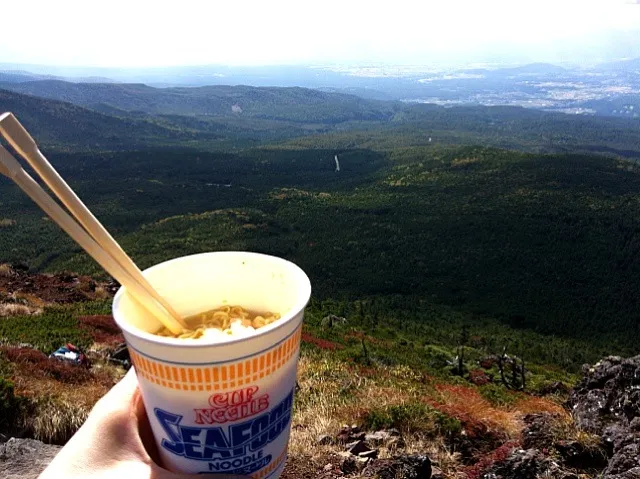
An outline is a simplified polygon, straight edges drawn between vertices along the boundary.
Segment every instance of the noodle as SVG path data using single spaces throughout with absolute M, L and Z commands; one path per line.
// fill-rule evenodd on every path
M 185 318 L 185 322 L 190 326 L 190 329 L 185 329 L 179 334 L 175 334 L 166 328 L 163 328 L 157 335 L 165 337 L 172 337 L 180 339 L 197 339 L 204 336 L 206 330 L 215 328 L 229 335 L 233 334 L 231 328 L 232 324 L 238 323 L 245 328 L 259 329 L 280 319 L 280 314 L 268 312 L 264 313 L 253 313 L 246 310 L 240 306 L 224 306 L 216 309 L 201 313 Z

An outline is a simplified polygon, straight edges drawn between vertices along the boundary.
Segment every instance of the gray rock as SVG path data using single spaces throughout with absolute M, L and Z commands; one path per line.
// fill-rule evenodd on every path
M 352 426 L 345 425 L 339 432 L 336 437 L 336 442 L 342 444 L 352 443 L 351 442 L 364 440 L 366 435 L 365 432 L 361 431 L 356 425 Z
M 584 377 L 574 390 L 569 401 L 575 421 L 579 428 L 600 435 L 607 452 L 611 457 L 603 477 L 609 479 L 635 478 L 640 479 L 638 472 L 640 465 L 640 356 L 630 358 L 610 357 L 603 360 L 592 367 L 583 367 Z
M 606 470 L 605 471 L 604 478 L 625 473 L 635 468 L 640 467 L 640 446 L 637 444 L 629 444 L 621 449 L 612 457 Z
M 603 476 L 603 479 L 640 479 L 640 466 L 627 470 L 626 472 L 616 475 L 609 475 Z
M 607 466 L 608 458 L 604 449 L 598 446 L 588 447 L 577 441 L 567 440 L 565 441 L 558 441 L 555 446 L 563 460 L 564 465 L 574 468 L 587 469 L 594 469 L 601 470 Z
M 346 474 L 351 474 L 356 473 L 362 471 L 364 467 L 368 464 L 369 460 L 368 458 L 365 458 L 351 455 L 350 453 L 341 452 L 337 454 L 344 458 L 343 459 L 340 466 L 341 471 Z
M 548 447 L 553 443 L 555 422 L 557 420 L 557 416 L 547 413 L 540 413 L 536 414 L 527 414 L 524 418 L 525 427 L 522 433 L 522 444 L 525 449 L 542 449 Z
M 430 479 L 432 471 L 431 462 L 427 456 L 417 455 L 400 456 L 390 459 L 381 459 L 370 462 L 362 472 L 362 477 L 373 477 L 381 479 L 395 479 L 399 478 L 408 479 Z
M 49 445 L 33 439 L 25 439 L 11 438 L 6 442 L 0 445 L 0 477 L 4 479 L 36 479 L 52 460 L 61 448 L 60 446 Z
M 575 473 L 565 470 L 555 461 L 552 458 L 546 457 L 538 449 L 529 449 L 527 450 L 514 450 L 507 459 L 494 465 L 483 475 L 483 479 L 492 479 L 496 478 L 505 479 L 536 479 L 540 477 L 547 477 L 557 479 L 579 479 Z
M 373 450 L 365 451 L 358 454 L 358 457 L 368 459 L 376 459 L 378 456 L 378 450 L 374 449 Z
M 374 446 L 378 445 L 382 445 L 389 441 L 392 437 L 390 433 L 384 430 L 380 430 L 372 433 L 367 433 L 365 436 L 365 440 Z
M 324 434 L 317 437 L 316 442 L 319 445 L 330 445 L 334 443 L 334 440 L 330 435 Z
M 348 452 L 354 455 L 358 455 L 364 452 L 370 451 L 371 449 L 363 440 L 359 440 L 347 444 L 345 448 Z

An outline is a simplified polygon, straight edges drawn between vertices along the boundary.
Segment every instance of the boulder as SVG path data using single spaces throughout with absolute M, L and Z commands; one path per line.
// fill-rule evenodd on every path
M 61 448 L 61 446 L 48 445 L 36 440 L 30 439 L 26 439 L 10 438 L 7 442 L 0 444 L 0 476 L 4 479 L 36 479 L 52 460 Z
M 640 470 L 640 445 L 636 444 L 629 444 L 620 449 L 611 459 L 603 476 L 603 478 L 610 479 L 618 475 L 628 473 L 633 469 Z M 636 476 L 630 476 L 640 478 L 640 475 Z
M 601 435 L 606 427 L 613 423 L 624 423 L 628 424 L 636 417 L 640 416 L 640 405 L 637 401 L 640 397 L 640 392 L 636 386 L 640 386 L 640 356 L 627 359 L 613 356 L 601 361 L 592 367 L 583 367 L 584 376 L 571 395 L 569 402 L 577 425 L 582 429 L 596 434 Z
M 557 479 L 579 479 L 577 475 L 572 472 L 564 470 L 559 464 L 536 449 L 516 449 L 505 460 L 495 464 L 481 477 L 486 478 L 515 479 L 536 479 L 540 477 L 545 477 Z
M 605 450 L 601 447 L 595 446 L 587 448 L 584 444 L 577 441 L 558 441 L 554 446 L 561 456 L 565 465 L 572 468 L 589 469 L 596 469 L 601 470 L 607 466 L 608 458 Z
M 640 478 L 639 470 L 640 466 L 640 356 L 625 359 L 613 355 L 592 366 L 583 366 L 584 377 L 571 394 L 569 402 L 577 427 L 600 436 L 607 452 L 611 457 L 603 475 L 604 479 Z
M 367 451 L 371 451 L 371 449 L 363 440 L 358 440 L 353 442 L 349 443 L 345 446 L 346 451 L 354 455 L 358 455 Z

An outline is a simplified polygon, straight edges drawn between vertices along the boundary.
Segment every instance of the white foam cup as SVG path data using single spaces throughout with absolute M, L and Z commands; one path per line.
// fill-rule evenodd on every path
M 280 313 L 281 319 L 257 330 L 253 335 L 241 338 L 230 336 L 222 340 L 184 340 L 154 335 L 162 326 L 122 287 L 113 300 L 113 317 L 123 331 L 139 381 L 142 396 L 164 467 L 175 472 L 249 475 L 256 479 L 278 478 L 284 467 L 289 437 L 303 314 L 311 292 L 310 280 L 298 266 L 281 258 L 249 252 L 213 252 L 177 258 L 146 269 L 144 274 L 163 297 L 184 317 L 227 305 L 258 311 Z

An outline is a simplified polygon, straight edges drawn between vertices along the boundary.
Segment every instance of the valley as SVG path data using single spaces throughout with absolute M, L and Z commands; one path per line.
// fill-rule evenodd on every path
M 562 455 L 567 442 L 596 458 L 594 466 L 570 468 L 592 478 L 607 465 L 596 433 L 579 430 L 564 405 L 583 374 L 583 365 L 610 355 L 632 356 L 638 352 L 640 305 L 635 291 L 640 281 L 640 165 L 640 131 L 634 119 L 574 115 L 508 106 L 447 106 L 366 99 L 348 94 L 296 88 L 216 87 L 159 89 L 144 85 L 65 82 L 47 79 L 0 91 L 0 111 L 12 110 L 37 139 L 48 158 L 142 269 L 174 257 L 208 251 L 249 250 L 283 257 L 300 265 L 312 280 L 313 294 L 306 315 L 289 465 L 284 477 L 353 477 L 363 468 L 413 454 L 428 454 L 443 477 L 483 478 L 522 448 L 543 447 L 527 439 L 540 420 L 549 430 L 539 468 L 570 467 Z M 110 299 L 117 285 L 5 177 L 0 178 L 0 373 L 0 419 L 0 430 L 63 445 L 85 419 L 91 407 L 125 372 L 110 359 L 122 338 L 110 315 Z M 369 433 L 397 429 L 403 440 L 376 445 L 380 460 L 354 462 L 336 437 L 357 438 L 361 427 Z M 60 364 L 46 356 L 67 341 L 89 352 L 91 364 L 86 370 Z M 499 363 L 507 360 L 507 376 Z

